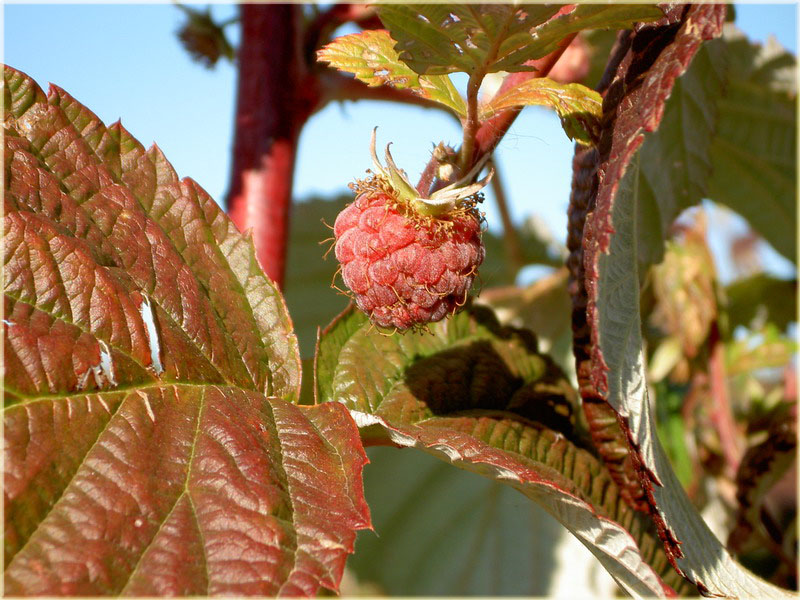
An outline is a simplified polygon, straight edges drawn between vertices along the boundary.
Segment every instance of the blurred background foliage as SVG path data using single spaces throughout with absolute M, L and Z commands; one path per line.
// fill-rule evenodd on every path
M 777 277 L 765 268 L 762 246 L 768 244 L 796 264 L 795 150 L 796 96 L 795 58 L 774 43 L 757 47 L 729 25 L 724 67 L 715 66 L 712 47 L 676 88 L 666 110 L 664 135 L 654 143 L 693 147 L 670 117 L 694 94 L 692 77 L 707 81 L 712 69 L 729 68 L 737 74 L 728 84 L 709 152 L 713 166 L 703 179 L 697 174 L 695 195 L 675 192 L 675 206 L 656 223 L 643 223 L 652 251 L 643 267 L 641 301 L 651 384 L 656 406 L 659 436 L 685 489 L 717 535 L 747 567 L 778 585 L 797 587 L 796 486 L 796 431 L 797 279 Z M 354 595 L 591 595 L 616 588 L 605 573 L 596 574 L 594 561 L 551 517 L 508 488 L 451 468 L 423 454 L 371 447 L 364 477 L 376 532 L 361 532 L 343 592 Z M 541 345 L 574 380 L 570 310 L 563 246 L 532 209 L 510 232 L 486 232 L 487 259 L 481 270 L 479 303 L 493 307 L 501 321 L 534 330 Z M 328 284 L 337 282 L 335 258 L 322 259 L 332 243 L 330 226 L 351 197 L 347 194 L 331 198 L 312 197 L 294 205 L 286 296 L 305 358 L 312 356 L 317 327 L 330 321 L 349 301 Z M 593 85 L 599 78 L 615 36 L 608 32 L 590 32 L 580 40 L 591 58 L 584 82 Z M 735 182 L 747 163 L 757 165 L 747 191 Z M 729 281 L 720 280 L 719 262 L 733 274 Z M 558 554 L 569 546 L 568 558 Z

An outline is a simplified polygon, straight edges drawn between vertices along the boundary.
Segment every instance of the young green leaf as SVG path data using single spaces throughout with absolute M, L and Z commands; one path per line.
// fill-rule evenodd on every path
M 556 16 L 563 7 L 559 5 L 527 4 L 520 5 L 502 4 L 451 4 L 417 5 L 385 4 L 378 8 L 380 18 L 398 42 L 396 48 L 400 58 L 417 73 L 440 75 L 460 71 L 470 73 L 478 68 L 488 72 L 533 70 L 524 62 L 545 56 L 557 47 L 558 42 L 570 34 L 586 29 L 609 28 L 625 28 L 638 21 L 648 21 L 660 18 L 663 13 L 656 6 L 638 5 L 577 5 L 570 11 Z
M 359 33 L 338 37 L 317 52 L 318 60 L 328 63 L 339 70 L 351 73 L 359 80 L 370 86 L 389 85 L 399 89 L 406 89 L 423 98 L 445 105 L 461 117 L 466 116 L 466 104 L 447 75 L 421 75 L 411 70 L 407 64 L 400 60 L 394 47 L 396 43 L 385 30 L 366 30 Z
M 420 449 L 455 465 L 513 486 L 544 507 L 585 543 L 623 587 L 638 594 L 659 595 L 666 593 L 659 578 L 672 587 L 684 585 L 668 563 L 649 519 L 627 505 L 602 462 L 585 449 L 587 443 L 575 421 L 579 410 L 573 390 L 553 362 L 535 351 L 535 341 L 529 332 L 500 327 L 488 309 L 467 308 L 446 321 L 432 325 L 430 335 L 384 335 L 372 329 L 364 317 L 351 307 L 323 332 L 319 341 L 317 367 L 317 402 L 341 402 L 350 409 L 365 438 Z
M 480 116 L 481 120 L 489 119 L 498 112 L 508 108 L 531 105 L 541 105 L 553 108 L 559 116 L 563 127 L 568 136 L 579 143 L 586 145 L 593 143 L 597 140 L 599 132 L 599 120 L 602 115 L 602 97 L 596 92 L 582 85 L 574 83 L 560 84 L 548 78 L 536 78 L 529 80 L 494 97 L 482 107 Z
M 401 59 L 419 74 L 443 74 L 461 71 L 468 73 L 483 66 L 490 72 L 504 69 L 491 67 L 500 59 L 523 48 L 532 41 L 529 30 L 550 18 L 558 12 L 560 6 L 534 5 L 517 6 L 511 5 L 481 5 L 477 4 L 455 5 L 448 4 L 416 5 L 386 4 L 378 8 L 380 18 L 398 42 L 396 48 Z
M 645 23 L 657 20 L 664 16 L 662 9 L 656 4 L 623 4 L 577 3 L 571 11 L 562 13 L 532 30 L 534 38 L 530 44 L 520 50 L 517 55 L 510 57 L 509 63 L 514 64 L 520 60 L 529 60 L 543 57 L 556 49 L 559 41 L 571 34 L 586 30 L 603 29 L 627 29 L 633 27 L 635 23 Z M 508 70 L 507 65 L 503 64 L 500 70 Z
M 369 514 L 361 492 L 361 470 L 366 458 L 351 417 L 335 407 L 298 407 L 300 367 L 297 343 L 281 294 L 257 264 L 252 242 L 242 237 L 213 200 L 190 179 L 180 180 L 156 146 L 146 151 L 119 123 L 106 128 L 95 115 L 54 85 L 47 96 L 28 76 L 5 66 L 4 313 L 4 590 L 11 595 L 314 595 L 321 585 L 336 590 L 357 529 L 369 526 Z

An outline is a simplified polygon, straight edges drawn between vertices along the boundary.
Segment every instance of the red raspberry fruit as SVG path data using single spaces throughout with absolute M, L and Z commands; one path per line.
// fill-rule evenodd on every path
M 354 295 L 357 305 L 378 326 L 403 330 L 437 321 L 454 312 L 465 303 L 472 283 L 485 254 L 481 238 L 481 222 L 479 212 L 474 207 L 462 207 L 439 218 L 418 214 L 412 206 L 393 197 L 391 187 L 369 189 L 370 185 L 362 185 L 355 200 L 338 215 L 334 227 L 336 257 L 340 263 L 343 280 Z
M 491 178 L 491 172 L 482 180 L 475 182 L 488 154 L 459 180 L 424 197 L 411 185 L 405 173 L 396 166 L 387 145 L 385 168 L 376 156 L 376 128 L 373 132 L 370 147 L 374 171 L 372 177 L 351 184 L 357 198 L 339 214 L 334 225 L 335 251 L 345 284 L 352 292 L 358 306 L 377 325 L 402 331 L 440 320 L 463 306 L 485 252 L 481 240 L 481 216 L 475 207 L 481 198 L 479 192 Z M 444 159 L 453 151 L 440 144 Z M 442 168 L 445 164 L 434 150 L 434 157 Z

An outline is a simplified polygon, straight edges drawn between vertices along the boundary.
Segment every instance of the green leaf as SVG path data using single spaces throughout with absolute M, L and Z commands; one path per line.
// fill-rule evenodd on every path
M 536 78 L 528 80 L 492 99 L 481 111 L 481 120 L 485 120 L 502 110 L 518 106 L 537 105 L 549 106 L 555 110 L 559 117 L 565 131 L 570 138 L 582 144 L 590 144 L 596 142 L 599 132 L 599 120 L 602 115 L 602 97 L 596 92 L 582 85 L 574 83 L 560 84 L 548 78 Z
M 638 22 L 650 22 L 663 18 L 664 14 L 660 6 L 643 4 L 608 4 L 578 3 L 572 11 L 558 16 L 542 24 L 531 31 L 535 38 L 510 61 L 511 65 L 503 63 L 501 70 L 511 71 L 507 67 L 515 64 L 521 60 L 529 60 L 543 57 L 556 49 L 559 42 L 567 36 L 584 30 L 601 29 L 628 29 Z
M 343 312 L 339 315 L 322 331 L 318 333 L 317 345 L 314 362 L 315 380 L 315 401 L 319 403 L 330 401 L 335 395 L 333 384 L 333 378 L 339 359 L 339 355 L 343 346 L 355 333 L 368 324 L 368 318 L 351 303 Z
M 649 518 L 629 508 L 601 461 L 585 449 L 587 442 L 575 421 L 579 409 L 572 389 L 552 361 L 536 352 L 535 342 L 529 332 L 500 327 L 487 309 L 469 308 L 445 321 L 431 326 L 429 335 L 380 335 L 354 310 L 347 311 L 320 337 L 317 367 L 317 402 L 341 402 L 349 407 L 366 440 L 416 447 L 455 465 L 513 486 L 540 504 L 583 541 L 624 588 L 652 595 L 664 593 L 655 573 L 674 586 L 683 585 L 666 560 Z
M 375 532 L 361 532 L 348 566 L 360 582 L 371 587 L 372 595 L 441 597 L 446 596 L 595 597 L 612 595 L 616 587 L 591 554 L 565 528 L 533 502 L 528 502 L 510 486 L 458 469 L 425 453 L 378 447 L 368 449 L 369 462 L 364 471 L 365 492 L 371 508 Z
M 785 330 L 789 323 L 797 320 L 797 280 L 788 280 L 780 279 L 764 274 L 759 274 L 733 282 L 725 288 L 725 295 L 727 299 L 727 306 L 728 326 L 731 331 L 738 326 L 750 326 L 754 319 L 758 316 L 768 322 L 772 323 L 781 330 Z
M 645 466 L 660 485 L 653 485 L 651 491 L 659 514 L 675 539 L 681 543 L 677 562 L 681 569 L 693 580 L 718 593 L 731 596 L 784 597 L 784 592 L 751 574 L 736 563 L 709 529 L 685 493 L 655 433 L 655 423 L 648 398 L 639 308 L 639 282 L 637 270 L 636 224 L 638 177 L 638 155 L 630 164 L 614 198 L 611 221 L 614 231 L 607 253 L 599 254 L 597 265 L 597 322 L 600 351 L 608 372 L 606 380 L 608 400 L 628 424 Z
M 420 75 L 409 68 L 407 64 L 400 60 L 394 48 L 395 42 L 385 30 L 366 30 L 359 33 L 338 37 L 317 52 L 318 60 L 323 61 L 340 70 L 354 74 L 357 79 L 370 86 L 389 85 L 399 89 L 407 89 L 421 97 L 444 105 L 453 110 L 459 116 L 466 117 L 466 104 L 447 75 Z
M 796 264 L 797 258 L 797 128 L 796 59 L 775 43 L 769 43 L 762 47 L 750 42 L 732 25 L 726 25 L 725 39 L 727 44 L 729 63 L 726 92 L 719 100 L 719 117 L 711 148 L 712 173 L 708 183 L 708 198 L 728 206 L 746 218 L 753 228 L 781 254 Z
M 240 235 L 215 202 L 191 179 L 180 179 L 156 146 L 146 151 L 119 123 L 107 128 L 94 114 L 54 85 L 47 96 L 28 76 L 5 66 L 4 291 L 4 590 L 10 595 L 314 595 L 321 586 L 336 590 L 357 529 L 370 526 L 361 486 L 361 470 L 366 460 L 356 428 L 346 410 L 336 406 L 298 407 L 300 366 L 297 344 L 281 294 L 259 268 L 251 242 Z
M 721 38 L 706 42 L 698 49 L 687 71 L 676 80 L 664 107 L 663 119 L 657 130 L 646 137 L 641 149 L 639 184 L 639 254 L 640 268 L 644 270 L 647 265 L 661 262 L 664 255 L 664 242 L 675 219 L 684 209 L 701 201 L 707 195 L 708 179 L 712 171 L 711 148 L 717 114 L 716 104 L 724 89 L 726 77 L 726 44 Z
M 485 67 L 489 73 L 505 69 L 492 67 L 498 60 L 519 51 L 531 42 L 530 29 L 542 23 L 557 13 L 560 6 L 534 5 L 517 6 L 509 5 L 398 5 L 381 5 L 378 9 L 380 17 L 398 43 L 396 47 L 401 59 L 419 74 L 444 74 L 458 71 L 471 72 L 477 68 Z
M 746 40 L 733 25 L 727 24 L 722 38 L 707 43 L 699 50 L 687 72 L 677 80 L 665 107 L 661 127 L 645 140 L 641 150 L 640 199 L 640 267 L 660 261 L 663 256 L 663 242 L 672 223 L 682 210 L 706 198 L 725 204 L 743 216 L 779 253 L 796 262 L 796 90 L 793 78 L 795 58 L 773 44 L 763 48 Z
M 625 28 L 638 21 L 649 21 L 662 17 L 663 13 L 656 6 L 618 5 L 577 5 L 571 12 L 554 17 L 563 6 L 556 5 L 526 4 L 522 5 L 478 4 L 457 5 L 453 4 L 418 5 L 385 4 L 378 7 L 380 18 L 398 42 L 396 48 L 400 58 L 417 73 L 439 75 L 460 71 L 470 73 L 478 68 L 488 72 L 533 70 L 524 62 L 545 56 L 556 48 L 558 42 L 568 35 L 585 29 L 608 28 Z

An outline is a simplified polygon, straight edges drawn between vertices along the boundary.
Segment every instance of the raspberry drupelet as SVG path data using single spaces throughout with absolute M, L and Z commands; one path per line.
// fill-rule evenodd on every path
M 372 149 L 375 172 L 371 177 L 352 184 L 357 198 L 338 215 L 334 226 L 335 250 L 344 282 L 353 294 L 357 306 L 377 325 L 402 331 L 438 321 L 455 312 L 464 304 L 485 253 L 481 237 L 482 218 L 476 207 L 479 197 L 477 192 L 489 179 L 462 187 L 454 184 L 427 199 L 420 198 L 393 162 L 387 147 L 388 170 L 381 167 L 374 153 L 375 135 L 373 131 Z

